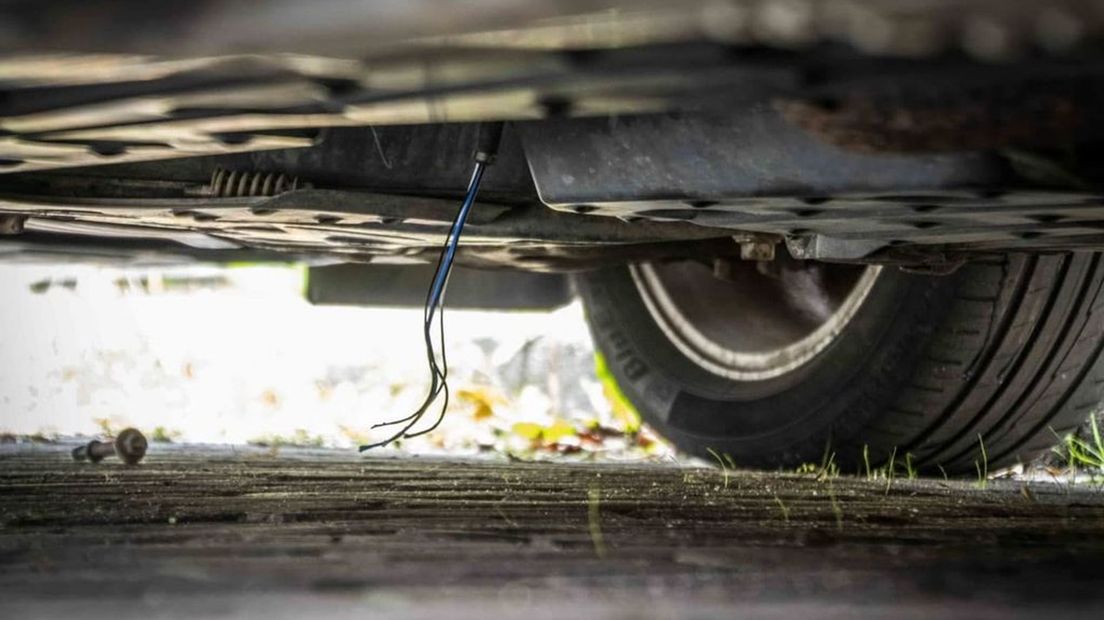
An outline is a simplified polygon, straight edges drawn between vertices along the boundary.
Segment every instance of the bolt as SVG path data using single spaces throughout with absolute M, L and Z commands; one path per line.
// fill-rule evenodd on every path
M 769 241 L 757 240 L 755 241 L 747 242 L 740 244 L 740 255 L 742 260 L 765 261 L 770 261 L 775 259 L 775 242 L 772 240 Z
M 85 445 L 75 448 L 72 452 L 73 460 L 98 463 L 108 456 L 119 456 L 126 464 L 131 465 L 137 464 L 144 456 L 149 443 L 141 432 L 133 428 L 127 428 L 119 433 L 113 442 L 102 442 L 94 439 Z
M 114 455 L 115 450 L 113 445 L 96 440 L 92 440 L 86 445 L 75 448 L 72 452 L 73 460 L 82 461 L 87 460 L 94 463 L 97 463 L 107 456 Z

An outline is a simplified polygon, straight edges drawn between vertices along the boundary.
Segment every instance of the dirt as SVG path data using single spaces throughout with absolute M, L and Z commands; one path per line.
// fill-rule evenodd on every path
M 723 615 L 851 617 L 857 613 L 898 617 L 967 616 L 971 618 L 1029 616 L 1061 612 L 1066 617 L 1100 617 L 1104 601 L 1104 494 L 1092 485 L 998 481 L 882 480 L 736 472 L 653 464 L 532 464 L 410 458 L 363 458 L 347 452 L 154 446 L 139 467 L 71 462 L 65 445 L 0 445 L 0 588 L 6 617 L 364 617 L 414 618 L 713 617 Z

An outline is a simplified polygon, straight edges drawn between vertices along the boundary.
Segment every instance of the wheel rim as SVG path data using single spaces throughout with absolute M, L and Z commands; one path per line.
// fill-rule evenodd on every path
M 708 372 L 735 381 L 751 382 L 768 380 L 790 373 L 810 362 L 839 336 L 865 301 L 880 273 L 881 267 L 806 263 L 780 258 L 770 263 L 739 262 L 730 265 L 725 279 L 718 279 L 710 267 L 695 261 L 632 264 L 630 273 L 652 318 L 683 355 Z

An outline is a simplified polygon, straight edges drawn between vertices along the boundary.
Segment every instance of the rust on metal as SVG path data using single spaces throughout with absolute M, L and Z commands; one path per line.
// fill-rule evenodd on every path
M 906 152 L 984 150 L 1014 147 L 1057 147 L 1074 142 L 1093 128 L 1091 107 L 1102 100 L 1100 96 L 1076 97 L 1039 87 L 1024 87 L 1016 92 L 996 91 L 968 93 L 954 98 L 886 97 L 855 95 L 840 98 L 779 100 L 774 104 L 786 120 L 825 142 L 848 149 L 869 152 Z

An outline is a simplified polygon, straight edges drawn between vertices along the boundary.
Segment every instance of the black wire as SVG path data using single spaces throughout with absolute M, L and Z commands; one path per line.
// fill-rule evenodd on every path
M 440 311 L 440 337 L 442 353 L 442 361 L 445 365 L 445 371 L 438 366 L 432 340 L 430 306 L 431 308 L 433 291 L 429 288 L 423 307 L 423 329 L 424 343 L 427 355 L 428 366 L 431 372 L 431 386 L 426 398 L 420 407 L 411 414 L 403 418 L 373 425 L 371 429 L 397 425 L 412 421 L 416 423 L 428 408 L 431 403 L 440 393 L 441 389 L 439 383 L 444 381 L 447 377 L 447 358 L 443 357 L 444 351 L 443 303 L 439 305 Z M 411 425 L 385 441 L 360 447 L 361 451 L 384 445 L 405 435 Z M 442 249 L 434 269 L 435 278 L 440 271 L 445 257 L 449 240 Z
M 358 447 L 361 452 L 375 448 L 385 446 L 401 438 L 414 438 L 431 432 L 439 426 L 444 418 L 450 398 L 450 391 L 447 383 L 448 369 L 446 349 L 444 337 L 444 297 L 460 235 L 479 188 L 484 168 L 490 162 L 478 159 L 463 204 L 450 229 L 449 235 L 439 255 L 434 271 L 433 286 L 428 290 L 423 309 L 423 333 L 431 384 L 425 399 L 415 411 L 406 417 L 373 425 L 372 429 L 399 425 L 403 425 L 401 429 L 384 440 Z M 444 397 L 436 419 L 430 427 L 411 433 L 411 429 L 417 424 L 442 393 Z M 441 364 L 437 363 L 437 355 L 432 336 L 432 326 L 435 315 L 438 320 Z

